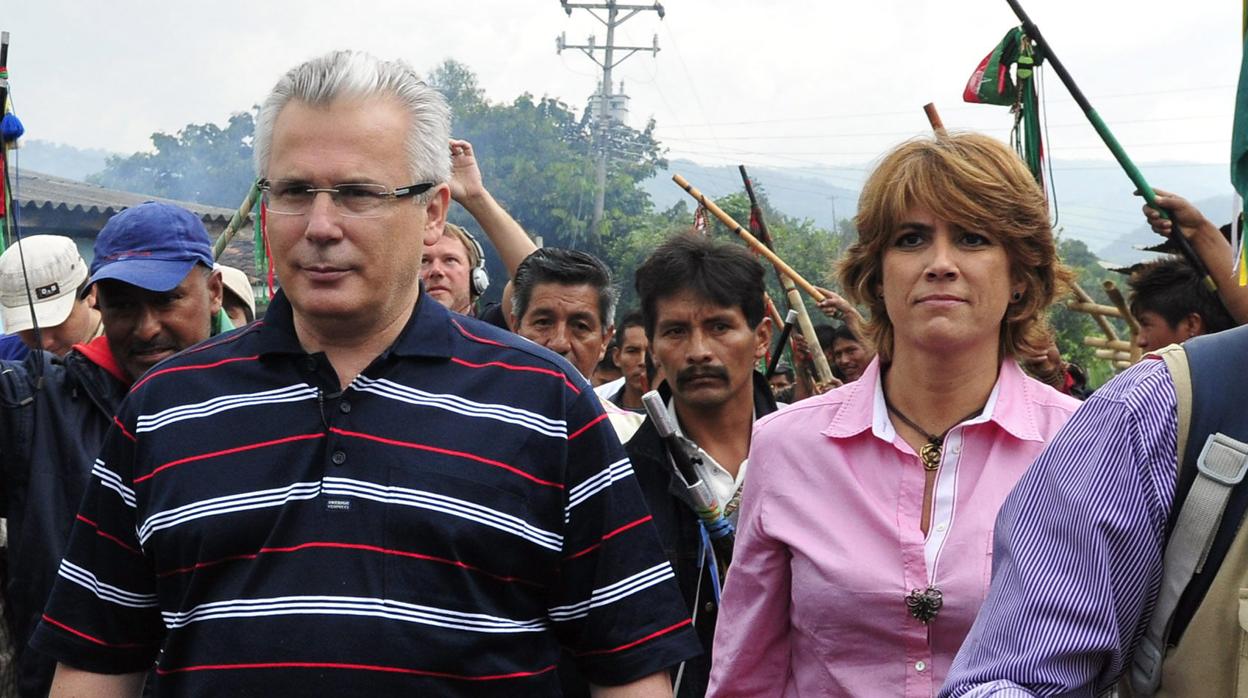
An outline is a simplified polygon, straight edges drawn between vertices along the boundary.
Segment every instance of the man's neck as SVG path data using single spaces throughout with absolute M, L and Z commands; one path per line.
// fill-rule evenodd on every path
M 470 298 L 466 303 L 462 304 L 458 307 L 452 309 L 452 311 L 466 316 L 475 317 L 475 304 L 474 300 Z
M 754 413 L 753 390 L 746 392 L 745 399 L 733 399 L 712 408 L 706 408 L 690 405 L 674 398 L 674 407 L 683 433 L 709 455 L 735 478 L 741 463 L 748 456 Z
M 931 433 L 939 434 L 953 425 L 958 420 L 985 404 L 997 380 L 1000 368 L 998 349 L 995 344 L 975 350 L 936 353 L 904 349 L 896 353 L 883 378 L 885 394 L 896 409 Z
M 329 320 L 321 320 L 301 316 L 298 312 L 294 312 L 294 326 L 301 346 L 309 353 L 323 352 L 337 373 L 341 389 L 345 389 L 354 379 L 361 372 L 396 340 L 414 312 L 415 302 L 415 297 L 411 303 L 396 305 L 399 311 L 377 319 L 370 323 Z
M 627 382 L 624 385 L 620 400 L 620 406 L 624 408 L 637 410 L 643 408 L 643 404 L 641 400 L 642 392 L 633 389 Z

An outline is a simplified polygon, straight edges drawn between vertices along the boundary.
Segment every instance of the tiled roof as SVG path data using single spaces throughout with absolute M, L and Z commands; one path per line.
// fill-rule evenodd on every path
M 127 208 L 149 201 L 158 201 L 182 207 L 199 216 L 214 237 L 227 225 L 235 210 L 117 190 L 85 182 L 45 174 L 24 169 L 19 171 L 14 200 L 22 209 L 59 210 L 71 213 L 110 216 Z M 244 270 L 252 281 L 256 280 L 253 252 L 253 226 L 249 218 L 235 235 L 221 257 L 221 262 Z

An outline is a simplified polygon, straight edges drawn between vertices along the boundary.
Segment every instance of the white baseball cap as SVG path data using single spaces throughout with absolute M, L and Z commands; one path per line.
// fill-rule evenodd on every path
M 247 308 L 247 317 L 249 322 L 255 319 L 256 313 L 255 296 L 247 276 L 241 269 L 217 263 L 213 268 L 221 272 L 225 291 L 229 292 L 243 302 Z
M 20 244 L 15 242 L 0 255 L 0 317 L 3 321 L 5 332 L 14 333 L 33 328 L 30 302 L 33 301 L 34 314 L 40 327 L 55 327 L 67 319 L 78 297 L 77 291 L 88 278 L 88 268 L 73 240 L 67 237 L 54 235 L 35 235 L 21 238 Z M 30 286 L 29 302 L 27 292 L 27 278 Z M 25 276 L 22 267 L 23 255 L 25 260 Z

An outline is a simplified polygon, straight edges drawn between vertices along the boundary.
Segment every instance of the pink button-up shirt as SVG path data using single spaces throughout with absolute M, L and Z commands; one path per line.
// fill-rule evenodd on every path
M 710 696 L 934 696 L 989 589 L 993 522 L 1004 497 L 1050 439 L 1080 403 L 1026 376 L 1013 360 L 1004 361 L 983 413 L 954 427 L 946 436 L 934 491 L 929 534 L 920 530 L 925 482 L 924 469 L 913 449 L 896 433 L 885 408 L 877 359 L 858 381 L 824 395 L 800 402 L 755 423 L 733 561 L 727 579 L 716 632 Z M 943 592 L 944 606 L 929 626 L 910 616 L 904 600 L 908 593 L 932 584 Z

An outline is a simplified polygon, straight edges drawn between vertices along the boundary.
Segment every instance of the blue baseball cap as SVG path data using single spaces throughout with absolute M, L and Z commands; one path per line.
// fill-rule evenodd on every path
M 113 215 L 97 235 L 94 246 L 94 258 L 91 264 L 89 285 L 107 279 L 113 279 L 155 292 L 169 291 L 179 285 L 197 262 L 211 268 L 214 262 L 209 236 L 200 218 L 183 208 L 159 202 L 146 202 Z

